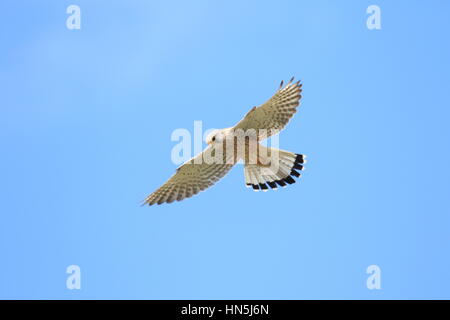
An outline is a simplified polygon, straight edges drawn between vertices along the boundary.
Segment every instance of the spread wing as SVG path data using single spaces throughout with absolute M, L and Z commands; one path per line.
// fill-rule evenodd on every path
M 279 90 L 267 101 L 259 107 L 255 107 L 247 113 L 247 114 L 235 127 L 235 129 L 241 129 L 245 131 L 252 129 L 259 130 L 263 129 L 267 130 L 267 137 L 276 133 L 283 129 L 296 112 L 301 98 L 302 86 L 299 81 L 293 84 L 293 77 L 284 88 L 282 80 Z
M 215 157 L 215 151 L 213 147 L 208 147 L 207 149 L 178 168 L 176 173 L 164 184 L 158 189 L 147 197 L 144 202 L 144 206 L 146 204 L 152 205 L 155 204 L 170 203 L 188 198 L 210 187 L 227 174 L 234 165 L 229 163 L 224 159 L 221 161 L 216 161 L 210 157 Z

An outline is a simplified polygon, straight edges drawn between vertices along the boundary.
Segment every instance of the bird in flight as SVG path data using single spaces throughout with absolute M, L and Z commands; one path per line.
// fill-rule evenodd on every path
M 256 191 L 266 191 L 270 188 L 275 189 L 295 183 L 294 178 L 298 178 L 306 160 L 304 155 L 278 149 L 263 146 L 260 142 L 282 130 L 287 124 L 296 112 L 300 102 L 302 89 L 302 84 L 298 81 L 294 83 L 293 77 L 284 87 L 282 81 L 278 90 L 268 101 L 258 107 L 254 107 L 233 127 L 213 131 L 206 139 L 208 146 L 205 150 L 179 167 L 171 178 L 158 189 L 147 197 L 143 204 L 151 205 L 155 204 L 170 203 L 191 197 L 210 187 L 227 174 L 238 161 L 244 161 L 244 173 L 246 186 Z

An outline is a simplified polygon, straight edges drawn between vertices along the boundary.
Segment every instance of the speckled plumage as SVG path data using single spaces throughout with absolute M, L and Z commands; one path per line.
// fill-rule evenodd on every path
M 299 81 L 295 83 L 292 82 L 294 78 L 292 78 L 290 82 L 284 87 L 282 87 L 283 83 L 281 83 L 280 88 L 269 100 L 262 105 L 251 110 L 235 127 L 237 129 L 243 129 L 244 131 L 249 129 L 262 130 L 268 130 L 268 136 L 272 135 L 281 130 L 285 127 L 296 112 L 301 98 L 302 85 Z

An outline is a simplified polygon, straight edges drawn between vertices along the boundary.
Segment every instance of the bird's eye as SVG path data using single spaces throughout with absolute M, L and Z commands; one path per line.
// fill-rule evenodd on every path
M 213 138 L 212 136 L 212 141 L 215 141 L 216 139 L 215 135 Z

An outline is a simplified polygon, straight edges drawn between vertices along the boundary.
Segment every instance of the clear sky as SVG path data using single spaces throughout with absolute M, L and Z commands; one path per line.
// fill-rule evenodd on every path
M 241 299 L 450 298 L 450 149 L 450 88 L 449 1 L 142 1 L 108 1 L 104 0 L 38 1 L 9 0 L 0 2 L 0 216 L 0 298 L 58 298 Z M 171 133 L 180 127 L 192 131 L 195 119 L 203 121 L 204 129 L 231 127 L 252 107 L 262 103 L 274 93 L 280 81 L 293 75 L 304 82 L 302 106 L 280 138 L 281 148 L 308 155 L 307 171 L 297 184 L 276 192 L 256 193 L 244 187 L 243 167 L 239 166 L 213 188 L 182 202 L 153 207 L 140 207 L 140 202 L 174 173 L 176 166 L 171 160 Z M 66 267 L 77 264 L 81 269 L 81 290 L 66 289 Z M 68 30 L 66 8 L 73 3 L 81 8 L 81 30 Z M 374 3 L 381 8 L 381 30 L 368 30 L 366 8 Z M 376 264 L 381 270 L 381 290 L 368 290 L 366 267 Z

